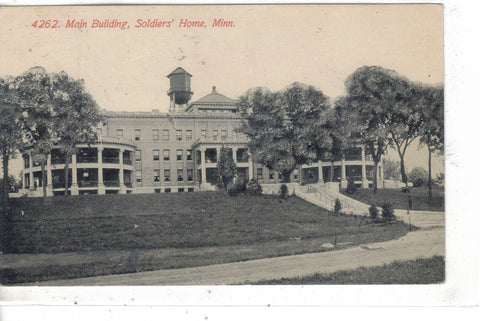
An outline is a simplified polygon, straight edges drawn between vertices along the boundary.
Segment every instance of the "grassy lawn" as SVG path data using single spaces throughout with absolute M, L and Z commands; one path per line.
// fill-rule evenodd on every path
M 88 260 L 81 261 L 75 260 L 49 265 L 44 263 L 34 267 L 26 266 L 2 271 L 2 283 L 27 282 L 41 280 L 69 278 L 206 265 L 293 254 L 324 251 L 323 243 L 347 243 L 351 245 L 383 241 L 400 237 L 408 232 L 408 226 L 400 223 L 386 226 L 372 225 L 364 218 L 342 215 L 334 215 L 296 197 L 281 201 L 273 196 L 260 196 L 240 195 L 236 197 L 228 197 L 216 192 L 169 194 L 91 195 L 50 198 L 48 204 L 44 205 L 41 199 L 26 198 L 13 201 L 18 213 L 23 210 L 24 215 L 10 216 L 10 232 L 4 235 L 9 250 L 4 247 L 4 252 L 15 253 L 88 253 Z
M 311 276 L 294 278 L 284 278 L 277 280 L 265 280 L 254 284 L 273 285 L 295 285 L 318 284 L 431 284 L 440 283 L 445 281 L 445 261 L 443 256 L 435 256 L 428 259 L 420 259 L 405 261 L 396 261 L 392 263 L 376 267 L 361 267 L 354 270 L 350 270 L 340 271 L 328 274 L 315 274 Z
M 407 194 L 400 189 L 378 189 L 376 195 L 374 195 L 371 189 L 364 189 L 358 188 L 353 196 L 343 192 L 343 193 L 348 196 L 370 205 L 373 204 L 380 206 L 386 201 L 391 202 L 396 209 L 407 209 L 408 199 Z M 433 199 L 431 203 L 428 202 L 428 191 L 427 187 L 419 187 L 415 188 L 410 188 L 410 194 L 412 201 L 412 210 L 441 211 L 445 211 L 444 188 L 433 187 Z

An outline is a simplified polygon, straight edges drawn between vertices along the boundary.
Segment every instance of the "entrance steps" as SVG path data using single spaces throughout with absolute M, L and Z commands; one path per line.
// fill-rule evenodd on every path
M 340 212 L 344 214 L 369 216 L 369 205 L 360 202 L 340 193 L 338 190 L 338 184 L 334 185 L 330 184 L 311 184 L 309 185 L 301 186 L 294 192 L 297 196 L 311 203 L 330 211 L 334 211 L 335 202 L 338 197 L 341 204 L 341 208 Z

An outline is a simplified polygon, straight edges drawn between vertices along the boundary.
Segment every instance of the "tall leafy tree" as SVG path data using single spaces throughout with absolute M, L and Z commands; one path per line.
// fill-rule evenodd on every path
M 365 148 L 367 153 L 371 154 L 374 164 L 373 192 L 376 193 L 377 189 L 377 181 L 378 165 L 387 148 L 392 143 L 391 126 L 395 121 L 392 114 L 386 111 L 392 109 L 388 107 L 395 103 L 395 89 L 397 85 L 398 76 L 394 71 L 388 70 L 375 66 L 370 67 L 365 66 L 358 69 L 346 79 L 345 85 L 347 93 L 346 100 L 348 106 L 357 119 L 357 126 L 358 140 Z
M 11 76 L 6 78 L 0 78 L 0 156 L 2 159 L 3 175 L 2 204 L 8 207 L 9 176 L 8 172 L 9 166 L 9 161 L 14 155 L 15 151 L 21 147 L 23 140 L 23 114 L 16 98 L 15 81 Z
M 225 189 L 232 183 L 235 177 L 236 173 L 236 165 L 233 159 L 232 155 L 231 150 L 222 146 L 219 155 L 217 165 L 217 184 L 220 188 Z
M 54 127 L 57 137 L 57 143 L 64 156 L 65 195 L 68 195 L 68 184 L 69 174 L 68 167 L 71 161 L 72 155 L 77 153 L 77 146 L 80 142 L 90 144 L 95 142 L 97 138 L 95 126 L 103 121 L 103 117 L 98 106 L 92 96 L 86 91 L 83 80 L 76 80 L 72 78 L 65 72 L 61 72 L 52 76 L 52 83 L 53 89 L 52 104 L 55 115 L 55 120 Z
M 397 151 L 400 161 L 400 171 L 402 182 L 408 184 L 408 178 L 405 166 L 405 156 L 407 149 L 415 139 L 419 137 L 421 128 L 423 121 L 421 111 L 419 107 L 418 101 L 424 93 L 421 86 L 413 83 L 404 78 L 397 75 L 397 78 L 392 89 L 392 93 L 391 104 L 385 106 L 385 112 L 389 121 L 387 124 L 392 140 L 393 147 Z
M 16 93 L 19 104 L 22 110 L 26 111 L 27 115 L 25 122 L 25 138 L 26 146 L 30 148 L 31 154 L 33 161 L 40 164 L 42 175 L 42 185 L 44 201 L 46 200 L 46 188 L 47 182 L 45 172 L 45 168 L 48 156 L 57 140 L 54 127 L 55 123 L 55 114 L 52 105 L 52 84 L 51 77 L 43 67 L 33 67 L 16 78 Z
M 428 150 L 428 178 L 429 200 L 432 200 L 432 182 L 431 163 L 432 153 L 444 154 L 444 91 L 443 86 L 426 86 L 422 88 L 423 93 L 418 102 L 422 116 L 423 123 L 420 130 L 420 143 L 426 145 Z
M 319 146 L 320 138 L 324 133 L 320 121 L 329 109 L 329 100 L 322 92 L 311 86 L 298 83 L 294 83 L 280 92 L 272 92 L 265 88 L 255 88 L 248 90 L 246 94 L 241 97 L 240 109 L 244 118 L 241 130 L 249 139 L 248 146 L 256 161 L 270 168 L 282 173 L 284 182 L 289 182 L 290 175 L 297 166 L 316 160 L 318 153 L 322 152 Z

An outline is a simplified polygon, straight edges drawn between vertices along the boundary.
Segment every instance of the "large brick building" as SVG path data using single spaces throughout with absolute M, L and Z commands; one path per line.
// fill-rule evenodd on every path
M 253 178 L 264 184 L 280 183 L 282 179 L 280 174 L 261 165 L 254 163 L 246 148 L 247 138 L 235 130 L 240 126 L 242 119 L 238 112 L 237 101 L 220 94 L 214 86 L 211 93 L 191 103 L 192 94 L 190 82 L 192 76 L 182 68 L 177 68 L 167 76 L 170 81 L 170 89 L 167 94 L 170 98 L 169 113 L 160 113 L 157 109 L 150 112 L 105 112 L 106 122 L 97 128 L 98 143 L 90 145 L 79 145 L 77 154 L 72 156 L 68 186 L 72 195 L 90 193 L 98 194 L 117 193 L 189 192 L 214 189 L 217 156 L 222 147 L 229 148 L 237 167 L 237 179 L 249 180 Z M 331 180 L 340 182 L 345 187 L 347 179 L 352 179 L 359 185 L 366 187 L 371 184 L 374 169 L 372 159 L 360 148 L 353 148 L 344 159 L 333 162 L 319 162 L 302 166 L 293 172 L 291 178 L 292 182 L 314 183 Z M 65 182 L 63 158 L 58 149 L 54 149 L 48 160 L 46 168 L 48 195 L 63 194 Z M 24 191 L 31 196 L 41 196 L 42 173 L 40 167 L 35 163 L 27 150 L 24 154 L 24 168 L 22 174 Z M 382 166 L 379 166 L 379 182 L 383 180 Z

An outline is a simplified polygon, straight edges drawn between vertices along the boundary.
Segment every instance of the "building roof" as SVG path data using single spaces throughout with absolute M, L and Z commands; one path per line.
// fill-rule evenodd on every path
M 165 77 L 169 77 L 174 74 L 187 74 L 191 77 L 193 76 L 181 67 L 178 67 L 168 75 Z
M 216 86 L 212 86 L 212 92 L 209 94 L 192 103 L 192 105 L 199 104 L 203 105 L 214 104 L 226 104 L 230 105 L 238 103 L 237 102 L 237 100 L 232 99 L 228 97 L 218 93 L 216 90 Z

